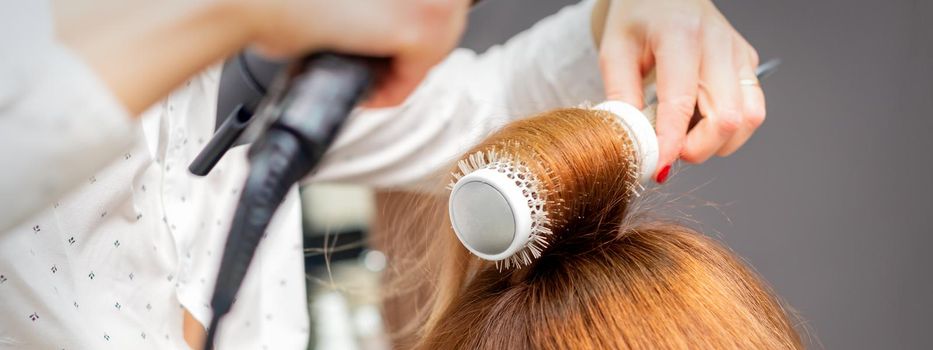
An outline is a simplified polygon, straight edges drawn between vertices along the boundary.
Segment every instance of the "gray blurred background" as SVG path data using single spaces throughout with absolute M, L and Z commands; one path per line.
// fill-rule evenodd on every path
M 665 191 L 673 195 L 690 192 L 697 198 L 681 205 L 705 232 L 721 238 L 755 267 L 797 311 L 811 331 L 811 348 L 844 349 L 933 349 L 933 256 L 929 252 L 933 243 L 933 155 L 933 2 L 928 0 L 826 0 L 716 1 L 717 6 L 758 50 L 762 58 L 782 57 L 784 65 L 764 83 L 768 106 L 768 120 L 744 148 L 730 158 L 713 160 L 702 166 L 679 167 Z M 488 0 L 475 12 L 463 46 L 483 50 L 575 0 Z M 707 201 L 718 205 L 691 207 Z
M 714 159 L 701 166 L 677 166 L 668 186 L 662 188 L 661 202 L 687 194 L 661 211 L 691 222 L 705 233 L 720 238 L 755 267 L 799 314 L 806 341 L 815 349 L 933 349 L 933 257 L 928 252 L 933 244 L 933 155 L 933 32 L 933 0 L 807 0 L 751 1 L 716 1 L 717 6 L 758 50 L 763 60 L 779 56 L 784 62 L 777 73 L 764 82 L 768 105 L 768 120 L 742 150 L 727 159 Z M 371 190 L 336 186 L 314 186 L 304 189 L 309 277 L 313 319 L 329 320 L 316 323 L 311 349 L 386 349 L 387 343 L 378 310 L 378 273 L 385 267 L 385 256 L 360 244 L 329 256 L 333 260 L 346 259 L 329 273 L 321 269 L 325 259 L 315 248 L 338 245 L 321 234 L 341 232 L 341 242 L 360 242 L 374 211 Z M 482 51 L 576 0 L 485 0 L 474 12 L 462 46 Z M 342 198 L 346 206 L 335 208 L 331 199 Z M 347 287 L 335 294 L 333 280 Z

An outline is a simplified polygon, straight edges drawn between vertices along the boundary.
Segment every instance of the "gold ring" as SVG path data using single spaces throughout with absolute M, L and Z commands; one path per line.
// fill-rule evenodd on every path
M 741 79 L 739 80 L 739 84 L 742 86 L 759 86 L 759 83 L 758 79 L 751 78 L 753 79 Z

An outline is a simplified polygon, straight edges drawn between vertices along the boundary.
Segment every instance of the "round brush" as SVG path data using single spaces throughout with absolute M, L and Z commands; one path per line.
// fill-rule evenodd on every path
M 448 205 L 450 219 L 454 231 L 461 242 L 471 253 L 485 260 L 501 262 L 501 267 L 508 268 L 528 265 L 543 252 L 548 243 L 547 237 L 552 234 L 546 190 L 538 176 L 519 160 L 506 153 L 490 150 L 471 154 L 458 163 L 459 172 L 452 174 L 455 180 L 450 185 L 451 192 Z M 638 182 L 647 183 L 655 171 L 658 163 L 658 141 L 649 118 L 635 107 L 620 101 L 608 101 L 591 108 L 611 113 L 615 117 L 607 127 L 617 126 L 626 133 L 634 152 Z
M 546 190 L 538 177 L 547 175 L 533 173 L 527 165 L 506 153 L 490 150 L 469 155 L 458 163 L 459 171 L 453 174 L 454 180 L 449 187 L 451 191 L 448 204 L 451 225 L 461 243 L 473 254 L 483 259 L 496 262 L 500 267 L 509 268 L 528 265 L 544 251 L 548 244 L 548 238 L 555 229 L 550 216 Z M 653 98 L 649 98 L 649 107 L 642 110 L 621 101 L 608 101 L 591 108 L 611 113 L 615 118 L 612 122 L 625 133 L 634 154 L 633 165 L 637 172 L 638 186 L 648 183 L 657 169 L 659 152 L 657 136 L 654 127 L 657 106 Z M 773 72 L 779 62 L 772 60 L 761 65 L 756 73 L 761 79 Z M 696 113 L 693 118 L 702 118 Z

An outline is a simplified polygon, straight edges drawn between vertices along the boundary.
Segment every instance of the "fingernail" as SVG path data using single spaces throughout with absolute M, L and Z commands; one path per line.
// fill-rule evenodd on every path
M 660 184 L 663 184 L 667 179 L 668 178 L 671 166 L 667 165 L 667 166 L 663 167 L 656 177 L 656 182 Z

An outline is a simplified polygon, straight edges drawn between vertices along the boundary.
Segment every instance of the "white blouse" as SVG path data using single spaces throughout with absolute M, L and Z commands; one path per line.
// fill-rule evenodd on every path
M 186 348 L 182 335 L 183 307 L 204 325 L 211 317 L 209 302 L 231 216 L 247 169 L 244 146 L 232 149 L 208 177 L 190 176 L 186 167 L 212 135 L 220 69 L 213 67 L 185 84 L 147 112 L 138 123 L 130 120 L 94 76 L 65 50 L 51 44 L 42 50 L 22 51 L 19 58 L 52 52 L 40 66 L 23 58 L 18 81 L 0 80 L 0 165 L 0 252 L 0 349 L 111 349 Z M 401 107 L 356 111 L 309 182 L 346 182 L 380 187 L 416 187 L 448 167 L 456 156 L 508 121 L 552 108 L 602 100 L 603 92 L 589 24 L 592 0 L 562 10 L 506 43 L 479 55 L 465 49 L 453 52 Z M 257 253 L 233 310 L 224 320 L 218 335 L 220 349 L 304 349 L 309 333 L 298 195 L 294 189 L 279 209 Z M 30 16 L 48 16 L 48 12 L 32 11 Z M 28 80 L 32 73 L 48 79 Z M 29 90 L 10 84 L 33 85 Z

